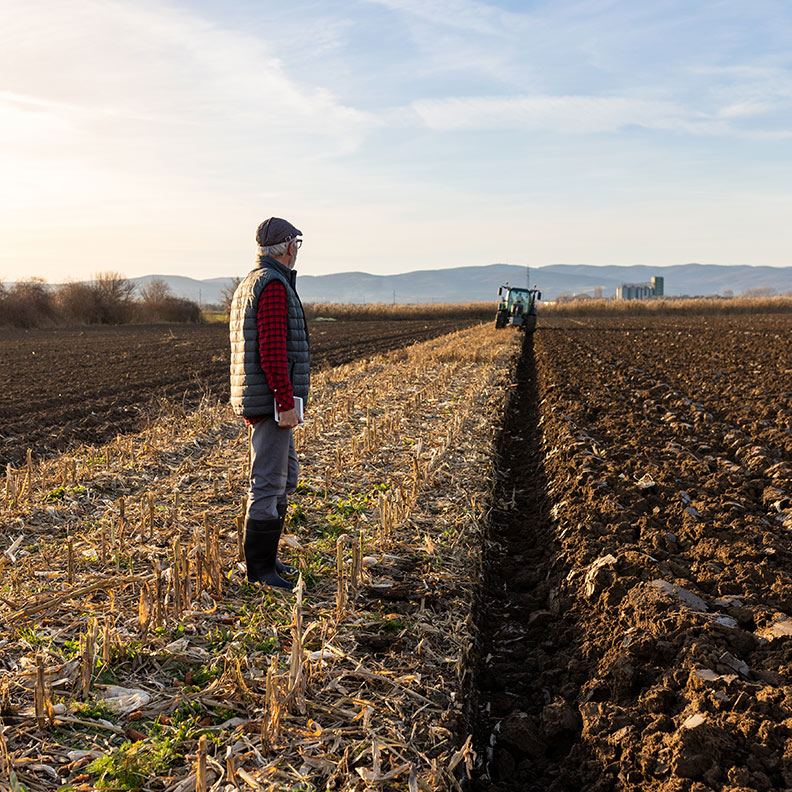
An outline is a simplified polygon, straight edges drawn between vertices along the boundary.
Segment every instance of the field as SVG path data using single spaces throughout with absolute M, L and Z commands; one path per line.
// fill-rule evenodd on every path
M 17 465 L 1 491 L 0 684 L 0 759 L 28 789 L 293 790 L 612 790 L 681 792 L 766 790 L 792 788 L 792 315 L 547 317 L 532 338 L 485 325 L 320 370 L 308 422 L 297 434 L 303 471 L 287 520 L 287 557 L 301 567 L 297 593 L 262 592 L 245 583 L 238 548 L 246 459 L 245 431 L 223 403 L 170 404 L 138 431 Z
M 74 442 L 98 442 L 141 427 L 161 401 L 177 399 L 194 408 L 205 394 L 224 400 L 228 394 L 229 341 L 226 324 L 189 325 L 130 325 L 51 330 L 17 330 L 0 327 L 0 376 L 5 384 L 0 399 L 0 466 L 24 462 L 29 447 L 35 456 L 67 448 Z M 310 322 L 314 362 L 318 366 L 335 365 L 471 325 L 471 320 L 412 320 L 385 324 L 375 321 L 347 322 Z
M 478 620 L 483 633 L 476 718 L 488 765 L 480 789 L 761 790 L 792 788 L 792 620 L 792 319 L 785 316 L 736 317 L 558 319 L 527 344 L 517 377 L 526 397 L 512 404 L 501 441 L 501 463 L 485 560 L 485 598 Z

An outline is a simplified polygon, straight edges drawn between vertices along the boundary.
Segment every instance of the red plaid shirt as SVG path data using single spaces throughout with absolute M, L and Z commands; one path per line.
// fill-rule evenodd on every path
M 261 365 L 268 384 L 274 395 L 279 411 L 284 412 L 295 408 L 291 381 L 289 377 L 286 348 L 288 305 L 285 287 L 279 280 L 273 280 L 264 289 L 260 295 L 257 310 L 257 324 Z M 246 419 L 246 423 L 250 424 L 258 422 L 267 416 Z

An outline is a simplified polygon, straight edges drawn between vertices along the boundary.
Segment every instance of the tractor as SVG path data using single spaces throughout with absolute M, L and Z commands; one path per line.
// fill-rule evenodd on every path
M 536 328 L 537 316 L 536 301 L 541 299 L 541 292 L 535 289 L 520 288 L 509 286 L 507 281 L 507 285 L 500 287 L 498 293 L 501 299 L 496 315 L 495 324 L 497 329 L 509 325 L 520 327 L 523 331 L 532 333 Z

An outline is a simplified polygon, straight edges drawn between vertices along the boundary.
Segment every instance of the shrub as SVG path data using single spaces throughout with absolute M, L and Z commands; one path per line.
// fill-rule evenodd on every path
M 55 302 L 63 319 L 71 324 L 88 324 L 101 323 L 103 314 L 99 301 L 99 296 L 91 284 L 86 283 L 70 282 L 60 286 L 55 295 Z
M 173 295 L 167 283 L 161 279 L 154 279 L 140 290 L 140 299 L 137 304 L 137 317 L 139 321 L 150 322 L 200 322 L 203 318 L 200 306 L 193 301 Z
M 135 286 L 121 274 L 113 271 L 96 274 L 91 284 L 96 294 L 102 317 L 99 321 L 106 324 L 124 323 L 130 321 L 133 311 L 132 296 Z
M 26 328 L 61 325 L 90 324 L 121 324 L 134 321 L 149 322 L 200 322 L 203 318 L 200 308 L 195 302 L 174 296 L 165 282 L 156 280 L 144 289 L 140 301 L 133 298 L 134 285 L 118 272 L 98 273 L 91 282 L 70 282 L 57 286 L 48 286 L 43 279 L 35 278 L 17 283 L 9 288 L 0 282 L 0 325 Z
M 134 286 L 121 274 L 114 272 L 98 273 L 91 282 L 69 282 L 55 287 L 54 298 L 62 323 L 73 324 L 120 324 L 128 322 L 132 318 L 134 306 L 131 296 Z
M 55 324 L 59 315 L 54 304 L 52 293 L 43 279 L 33 278 L 16 283 L 11 289 L 4 289 L 0 297 L 0 324 L 29 328 Z

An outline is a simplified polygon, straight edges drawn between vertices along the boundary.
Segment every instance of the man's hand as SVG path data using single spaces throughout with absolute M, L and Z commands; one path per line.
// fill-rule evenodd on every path
M 279 413 L 278 426 L 282 428 L 293 428 L 299 425 L 300 421 L 299 416 L 296 409 L 292 409 L 287 411 Z

